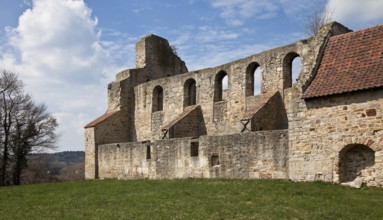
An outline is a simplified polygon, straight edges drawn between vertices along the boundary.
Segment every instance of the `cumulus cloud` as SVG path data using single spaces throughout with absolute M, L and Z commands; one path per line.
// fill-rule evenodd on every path
M 364 1 L 356 0 L 329 0 L 327 6 L 328 12 L 332 14 L 333 18 L 338 21 L 346 23 L 350 22 L 361 23 L 366 23 L 373 22 L 380 19 L 383 19 L 383 15 L 382 11 L 383 7 L 383 1 L 379 0 L 362 0 Z
M 47 73 L 48 77 L 44 80 L 50 83 L 59 83 L 65 80 L 74 83 L 92 83 L 98 80 L 102 77 L 102 71 L 94 72 L 94 67 L 102 68 L 100 60 L 105 60 L 106 54 L 98 43 L 99 34 L 94 31 L 98 20 L 90 18 L 91 11 L 85 5 L 83 1 L 61 0 L 55 0 L 51 1 L 43 0 L 34 0 L 32 9 L 26 10 L 19 19 L 18 27 L 8 30 L 10 45 L 18 51 L 20 56 L 17 64 L 22 64 L 23 68 L 28 67 L 28 74 L 22 75 L 29 81 L 40 77 Z M 44 83 L 39 80 L 32 82 L 38 84 Z
M 34 0 L 31 7 L 20 16 L 18 26 L 14 28 L 7 27 L 6 48 L 0 48 L 0 68 L 18 73 L 20 77 L 27 86 L 27 91 L 31 93 L 37 101 L 46 103 L 49 109 L 58 119 L 62 136 L 59 145 L 63 150 L 83 149 L 83 126 L 92 119 L 103 112 L 106 107 L 106 83 L 114 78 L 115 68 L 112 61 L 107 52 L 100 43 L 100 33 L 97 29 L 97 19 L 91 16 L 91 11 L 82 0 Z

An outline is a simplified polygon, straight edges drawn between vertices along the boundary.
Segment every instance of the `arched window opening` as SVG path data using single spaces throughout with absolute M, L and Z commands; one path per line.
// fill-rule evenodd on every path
M 223 91 L 228 90 L 228 77 L 229 76 L 225 75 L 222 80 L 222 89 Z
M 359 144 L 354 144 L 352 145 L 348 145 L 341 150 L 339 154 L 339 180 L 342 184 L 342 182 L 349 182 L 355 180 L 357 177 L 365 175 L 362 172 L 369 167 L 373 166 L 375 162 L 375 153 L 372 149 L 365 145 Z
M 227 73 L 225 71 L 221 71 L 216 75 L 215 80 L 215 85 L 214 96 L 214 100 L 215 102 L 224 100 L 223 99 L 224 95 L 223 96 L 224 91 L 228 90 L 229 86 L 229 81 Z
M 153 91 L 152 109 L 152 112 L 161 111 L 163 110 L 163 90 L 161 86 L 156 86 Z
M 302 69 L 301 62 L 301 58 L 302 57 L 298 56 L 294 58 L 292 62 L 292 84 L 293 84 L 298 81 L 298 78 L 301 72 L 301 67 Z
M 193 79 L 189 79 L 185 82 L 184 87 L 184 106 L 196 105 L 196 81 Z
M 254 71 L 253 76 L 254 81 L 253 86 L 253 95 L 255 96 L 261 94 L 261 67 L 259 67 Z
M 283 69 L 284 83 L 284 88 L 288 88 L 292 87 L 293 83 L 297 82 L 298 79 L 301 72 L 302 66 L 302 61 L 300 55 L 294 52 L 287 54 L 285 58 L 284 59 Z
M 246 96 L 255 96 L 261 94 L 261 86 L 262 72 L 261 68 L 259 64 L 255 62 L 254 62 L 250 64 L 249 65 L 246 70 L 246 86 L 245 90 Z

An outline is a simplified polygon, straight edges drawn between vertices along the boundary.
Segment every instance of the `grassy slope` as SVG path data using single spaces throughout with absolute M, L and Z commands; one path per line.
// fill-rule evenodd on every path
M 123 181 L 113 180 L 68 182 L 64 183 L 42 184 L 0 188 L 0 219 L 271 219 L 291 218 L 306 219 L 383 219 L 383 189 L 372 188 L 354 189 L 341 187 L 336 185 L 316 182 L 312 183 L 294 183 L 286 181 L 266 180 L 224 180 L 192 179 L 190 180 L 145 180 Z

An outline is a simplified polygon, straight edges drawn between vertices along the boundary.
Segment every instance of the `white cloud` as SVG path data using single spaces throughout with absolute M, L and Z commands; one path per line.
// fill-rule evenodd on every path
M 60 126 L 59 131 L 62 135 L 59 144 L 61 150 L 82 150 L 84 145 L 83 132 L 83 126 L 104 112 L 106 108 L 106 85 L 114 76 L 116 68 L 108 53 L 100 43 L 100 32 L 96 31 L 97 19 L 91 17 L 91 11 L 85 4 L 83 0 L 34 0 L 31 8 L 27 10 L 20 16 L 18 26 L 14 28 L 7 28 L 7 48 L 0 48 L 0 67 L 17 73 L 27 86 L 27 91 L 33 94 L 36 101 L 46 103 L 49 109 L 58 119 Z
M 383 0 L 362 0 L 364 1 L 358 0 L 329 0 L 327 6 L 328 11 L 330 12 L 335 20 L 346 23 L 350 22 L 357 23 L 366 23 L 373 22 L 380 19 L 380 23 L 383 18 L 382 8 L 383 9 Z
M 277 16 L 281 12 L 285 14 L 288 18 L 293 19 L 302 19 L 306 17 L 312 10 L 320 6 L 325 4 L 326 0 L 314 0 L 310 1 L 304 0 L 213 0 L 211 4 L 212 7 L 220 11 L 220 16 L 225 19 L 226 23 L 233 26 L 240 26 L 244 25 L 246 21 L 254 18 L 257 19 L 269 19 Z
M 126 66 L 131 67 L 135 65 L 135 44 L 139 39 L 138 37 L 134 37 L 129 34 L 125 33 L 112 29 L 106 28 L 102 28 L 102 36 L 103 40 L 100 41 L 101 46 L 107 51 L 114 63 L 123 64 L 126 68 Z M 117 68 L 116 70 L 121 70 L 121 68 Z
M 160 32 L 159 36 L 164 36 L 171 35 L 175 36 L 174 40 L 169 39 L 171 45 L 175 45 L 177 48 L 178 55 L 185 61 L 189 70 L 190 71 L 221 65 L 241 58 L 264 51 L 271 48 L 293 42 L 294 41 L 303 35 L 298 35 L 295 33 L 290 33 L 287 35 L 277 36 L 272 38 L 268 38 L 266 43 L 257 44 L 248 40 L 250 36 L 254 35 L 254 30 L 250 28 L 237 28 L 233 29 L 216 26 L 206 26 L 183 26 L 176 30 L 172 29 L 168 29 L 154 30 L 154 32 Z
M 246 20 L 255 17 L 259 19 L 264 19 L 276 16 L 278 9 L 279 11 L 279 6 L 276 1 L 270 0 L 212 0 L 212 7 L 221 10 L 220 16 L 225 19 L 228 24 L 235 26 L 239 26 L 243 25 Z
M 251 45 L 241 45 L 234 48 L 230 47 L 230 48 L 223 44 L 221 45 L 205 45 L 204 52 L 200 53 L 197 55 L 184 55 L 185 58 L 188 62 L 188 66 L 189 70 L 196 70 L 220 65 L 254 54 L 264 51 L 273 47 L 272 45 L 255 44 Z
M 311 13 L 319 8 L 321 8 L 326 4 L 327 0 L 309 0 L 311 1 L 303 0 L 278 0 L 278 1 L 282 8 L 285 15 L 291 19 L 296 19 L 300 20 L 302 19 L 306 19 Z
M 200 42 L 205 43 L 214 41 L 225 40 L 235 39 L 238 38 L 239 34 L 235 32 L 212 27 L 208 26 L 202 26 L 198 28 L 198 34 L 195 36 L 197 41 Z
M 23 0 L 23 4 L 30 7 L 32 6 L 32 1 L 30 0 Z

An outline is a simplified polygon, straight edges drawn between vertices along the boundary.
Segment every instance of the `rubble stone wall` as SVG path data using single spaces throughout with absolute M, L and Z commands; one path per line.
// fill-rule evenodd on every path
M 115 81 L 108 85 L 108 112 L 118 111 L 118 113 L 85 131 L 86 168 L 86 178 L 118 178 L 123 179 L 146 178 L 280 178 L 298 181 L 310 181 L 319 180 L 333 182 L 346 182 L 354 178 L 370 186 L 383 186 L 383 89 L 360 91 L 320 98 L 302 99 L 302 92 L 310 83 L 319 67 L 324 49 L 330 37 L 351 31 L 339 24 L 332 23 L 322 27 L 316 36 L 285 46 L 254 54 L 245 58 L 214 67 L 188 72 L 185 63 L 175 54 L 166 40 L 154 35 L 146 36 L 136 44 L 136 68 L 123 71 L 117 74 Z M 188 94 L 184 92 L 186 83 L 194 80 L 196 88 L 196 103 L 199 107 L 198 112 L 191 112 L 172 127 L 170 139 L 163 140 L 162 128 L 179 117 L 183 112 Z M 268 103 L 255 113 L 251 121 L 252 132 L 241 133 L 243 127 L 241 120 L 247 111 L 255 108 L 263 94 L 270 91 L 279 91 L 278 95 L 270 99 Z M 261 68 L 261 93 L 258 97 L 250 95 L 252 86 L 249 71 L 257 67 Z M 163 89 L 163 108 L 158 111 L 153 111 L 153 90 L 159 86 Z M 301 71 L 297 79 L 292 79 L 291 68 L 292 59 L 297 56 L 301 56 Z M 228 75 L 228 89 L 223 91 L 217 89 L 217 78 L 220 79 L 222 72 Z
M 383 89 L 375 89 L 375 90 L 355 92 L 347 94 L 305 100 L 296 98 L 294 102 L 291 102 L 287 113 L 289 117 L 289 138 L 290 142 L 289 159 L 289 178 L 301 181 L 309 181 L 320 180 L 334 182 L 342 182 L 340 176 L 340 166 L 342 158 L 342 150 L 351 145 L 362 145 L 371 149 L 374 153 L 374 163 L 369 165 L 365 170 L 360 170 L 358 176 L 363 177 L 364 183 L 370 186 L 383 186 Z M 299 93 L 292 92 L 292 96 L 299 96 Z M 359 154 L 364 154 L 362 150 Z
M 202 136 L 199 138 L 181 138 L 140 143 L 136 142 L 132 143 L 124 143 L 100 145 L 98 151 L 99 178 L 114 178 L 125 179 L 148 178 L 154 179 L 171 178 L 270 178 L 287 179 L 288 147 L 288 139 L 286 130 L 278 131 L 266 131 L 243 134 L 228 135 L 220 136 Z M 191 156 L 191 143 L 198 143 L 198 156 Z M 212 165 L 212 158 L 216 157 L 218 164 Z M 147 154 L 148 146 L 150 146 L 150 160 Z

